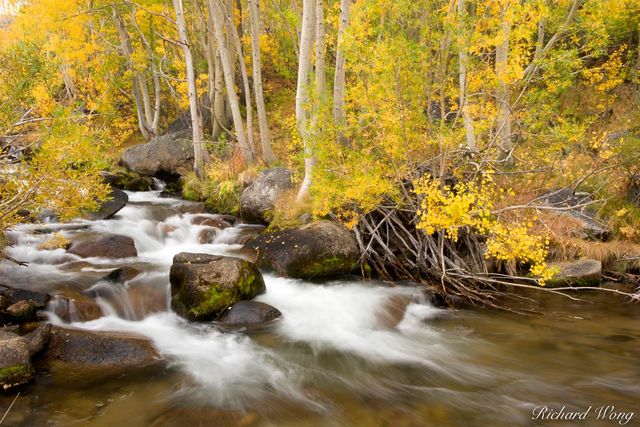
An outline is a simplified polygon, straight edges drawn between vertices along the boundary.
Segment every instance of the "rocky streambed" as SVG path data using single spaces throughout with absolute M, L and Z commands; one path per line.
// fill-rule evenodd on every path
M 615 296 L 585 293 L 583 302 L 553 295 L 530 295 L 549 316 L 523 317 L 501 313 L 439 309 L 429 304 L 412 284 L 386 284 L 347 276 L 357 259 L 357 250 L 343 230 L 331 223 L 313 223 L 293 232 L 259 235 L 263 226 L 243 224 L 233 217 L 207 213 L 200 204 L 159 197 L 159 191 L 129 192 L 119 211 L 73 224 L 22 225 L 10 233 L 12 258 L 29 262 L 26 267 L 3 262 L 0 277 L 0 311 L 7 326 L 0 332 L 0 375 L 6 390 L 0 401 L 0 418 L 20 391 L 5 420 L 5 425 L 125 425 L 138 426 L 218 425 L 222 426 L 301 425 L 416 425 L 529 425 L 534 408 L 543 405 L 581 409 L 585 405 L 612 405 L 620 410 L 637 411 L 640 342 L 639 307 L 615 301 Z M 611 425 L 609 420 L 592 419 L 590 425 Z

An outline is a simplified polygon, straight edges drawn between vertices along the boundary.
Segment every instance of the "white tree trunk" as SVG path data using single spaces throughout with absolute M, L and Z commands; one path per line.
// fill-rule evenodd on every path
M 501 13 L 501 35 L 502 39 L 500 43 L 496 48 L 495 59 L 495 71 L 498 81 L 498 88 L 496 92 L 497 111 L 496 130 L 496 136 L 499 149 L 499 160 L 509 165 L 513 163 L 512 151 L 513 149 L 510 116 L 511 112 L 510 107 L 510 90 L 506 75 L 508 66 L 509 42 L 511 27 L 510 23 L 506 16 L 506 11 L 504 7 Z
M 225 20 L 227 24 L 227 29 L 231 34 L 235 47 L 240 67 L 243 89 L 242 94 L 245 100 L 246 110 L 247 142 L 252 152 L 255 153 L 255 145 L 253 139 L 253 112 L 250 87 L 247 70 L 239 34 L 231 16 L 226 15 Z
M 314 32 L 315 0 L 303 0 L 303 8 L 302 17 L 300 51 L 298 69 L 296 97 L 296 118 L 300 134 L 303 141 L 305 158 L 305 174 L 301 187 L 297 196 L 297 200 L 300 201 L 307 197 L 312 181 L 313 169 L 315 165 L 315 161 L 310 144 L 309 131 L 309 79 L 311 68 L 311 62 Z
M 265 162 L 270 165 L 275 159 L 271 146 L 270 135 L 264 100 L 261 63 L 260 42 L 261 24 L 259 4 L 259 0 L 248 0 L 250 14 L 252 48 L 252 61 L 253 77 L 254 93 L 259 124 L 262 151 Z
M 176 20 L 180 42 L 185 56 L 185 60 L 188 89 L 188 96 L 189 100 L 192 125 L 194 153 L 194 170 L 197 176 L 201 178 L 205 176 L 204 168 L 209 159 L 204 142 L 204 136 L 202 120 L 200 113 L 197 93 L 196 78 L 192 54 L 187 34 L 183 8 L 182 0 L 173 0 L 174 7 L 176 15 Z
M 316 66 L 315 74 L 316 88 L 318 96 L 322 96 L 326 89 L 326 69 L 325 46 L 325 40 L 324 11 L 323 0 L 316 0 L 315 10 L 316 26 L 315 40 L 316 58 L 315 66 Z
M 209 0 L 209 11 L 213 17 L 214 21 L 214 27 L 223 70 L 225 83 L 227 91 L 227 95 L 231 109 L 236 135 L 244 158 L 247 163 L 254 163 L 254 154 L 248 144 L 235 85 L 235 81 L 234 70 L 232 64 L 232 58 L 228 49 L 224 33 L 225 23 L 224 13 L 218 0 Z
M 343 131 L 346 124 L 345 103 L 346 65 L 346 59 L 344 49 L 344 35 L 349 26 L 350 10 L 352 0 L 341 0 L 341 5 L 340 18 L 338 30 L 336 60 L 334 81 L 333 106 L 333 114 L 334 122 L 338 129 L 338 141 L 345 146 L 348 142 L 344 135 Z
M 463 46 L 462 43 L 458 43 L 459 52 L 458 56 L 459 66 L 459 88 L 460 94 L 459 99 L 466 139 L 466 144 L 469 149 L 474 150 L 476 146 L 473 122 L 467 108 L 466 86 L 467 82 L 467 55 L 466 46 Z M 465 10 L 464 0 L 458 0 L 459 35 L 461 41 L 463 35 Z

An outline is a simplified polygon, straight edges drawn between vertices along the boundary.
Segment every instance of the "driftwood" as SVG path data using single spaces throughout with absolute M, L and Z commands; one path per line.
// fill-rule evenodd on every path
M 416 213 L 419 201 L 411 191 L 405 189 L 404 197 L 401 204 L 389 203 L 360 216 L 360 220 L 353 228 L 361 254 L 360 267 L 364 276 L 368 270 L 384 280 L 407 280 L 433 287 L 443 296 L 462 298 L 472 305 L 518 312 L 524 312 L 512 308 L 505 302 L 516 299 L 529 299 L 513 291 L 522 288 L 557 294 L 576 300 L 575 288 L 545 288 L 539 285 L 536 279 L 518 273 L 524 269 L 510 269 L 511 274 L 492 267 L 489 260 L 484 259 L 484 239 L 467 228 L 460 229 L 458 242 L 447 239 L 442 232 L 428 235 L 416 227 L 418 220 Z M 640 301 L 640 294 L 631 294 L 603 288 L 589 288 L 623 295 L 634 301 Z

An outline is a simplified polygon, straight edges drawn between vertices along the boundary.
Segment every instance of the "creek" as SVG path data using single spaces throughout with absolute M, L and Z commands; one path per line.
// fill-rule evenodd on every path
M 37 231 L 43 226 L 21 225 L 8 234 L 15 243 L 8 255 L 29 262 L 28 268 L 4 262 L 0 271 L 0 282 L 48 293 L 66 289 L 90 294 L 106 315 L 94 321 L 66 323 L 49 310 L 51 323 L 90 330 L 134 332 L 148 337 L 167 362 L 167 369 L 97 380 L 64 372 L 41 372 L 26 393 L 17 399 L 6 420 L 5 425 L 54 426 L 458 426 L 576 425 L 577 421 L 532 421 L 534 410 L 541 406 L 585 411 L 588 407 L 613 406 L 620 411 L 640 411 L 640 308 L 608 294 L 584 293 L 582 302 L 555 295 L 529 295 L 546 315 L 524 316 L 487 311 L 439 309 L 411 297 L 419 290 L 413 285 L 364 281 L 356 276 L 315 283 L 264 274 L 267 291 L 256 299 L 276 307 L 284 315 L 267 328 L 251 331 L 228 331 L 211 324 L 190 323 L 174 314 L 169 307 L 169 271 L 174 254 L 184 251 L 246 257 L 242 243 L 262 229 L 258 226 L 238 224 L 218 232 L 211 244 L 198 243 L 203 226 L 192 224 L 195 216 L 218 216 L 201 212 L 198 204 L 158 196 L 160 192 L 129 192 L 130 203 L 112 219 L 62 225 L 48 224 L 71 240 L 92 234 L 117 233 L 133 238 L 139 256 L 124 259 L 80 258 L 61 249 L 43 251 L 37 247 L 51 235 Z M 121 284 L 101 279 L 111 271 L 127 265 L 143 273 Z M 594 414 L 584 425 L 618 425 L 617 421 L 596 419 Z M 0 396 L 0 408 L 8 408 L 13 396 Z M 638 414 L 627 425 L 639 425 Z

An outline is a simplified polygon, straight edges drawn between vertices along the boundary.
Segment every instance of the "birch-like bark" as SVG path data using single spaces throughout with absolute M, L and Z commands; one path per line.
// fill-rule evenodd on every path
M 262 78 L 260 43 L 261 25 L 259 4 L 259 0 L 248 0 L 250 16 L 252 47 L 252 59 L 253 79 L 254 93 L 258 118 L 262 151 L 265 162 L 270 165 L 275 159 L 271 146 L 270 135 L 264 100 Z
M 197 93 L 196 78 L 192 54 L 187 33 L 182 0 L 173 0 L 174 7 L 176 15 L 176 20 L 180 42 L 185 56 L 185 60 L 191 119 L 194 151 L 194 170 L 197 177 L 202 178 L 205 176 L 205 165 L 209 160 L 208 154 L 204 142 L 204 134 Z
M 235 79 L 234 70 L 232 66 L 232 58 L 230 54 L 224 32 L 225 24 L 224 13 L 218 0 L 209 0 L 209 13 L 213 16 L 216 39 L 220 56 L 228 98 L 231 110 L 238 143 L 241 149 L 244 158 L 247 163 L 254 163 L 254 154 L 248 144 L 235 85 Z
M 296 118 L 300 134 L 303 141 L 305 160 L 305 173 L 303 181 L 297 196 L 297 200 L 300 201 L 307 197 L 312 181 L 313 169 L 315 165 L 315 161 L 310 144 L 309 131 L 309 79 L 311 67 L 311 60 L 313 44 L 314 30 L 315 0 L 303 0 L 302 22 L 299 60 L 298 67 L 296 98 Z
M 247 141 L 252 152 L 255 153 L 255 145 L 253 139 L 253 112 L 250 87 L 247 70 L 239 34 L 231 16 L 227 15 L 225 17 L 225 21 L 227 25 L 227 30 L 231 33 L 233 42 L 234 42 L 240 68 L 242 83 L 243 81 L 243 89 L 241 94 L 245 100 L 246 111 Z
M 500 150 L 498 159 L 508 165 L 512 165 L 513 161 L 512 152 L 513 148 L 510 117 L 511 113 L 510 106 L 510 88 L 506 78 L 508 65 L 509 41 L 511 29 L 511 25 L 507 17 L 507 12 L 504 6 L 501 12 L 501 35 L 502 39 L 500 43 L 496 48 L 495 59 L 495 71 L 498 81 L 498 87 L 496 93 L 497 111 L 496 134 L 499 150 Z
M 153 136 L 146 121 L 145 114 L 140 93 L 138 80 L 140 79 L 140 73 L 135 72 L 131 59 L 133 52 L 131 41 L 129 35 L 126 30 L 124 23 L 116 8 L 112 6 L 112 13 L 113 21 L 119 36 L 121 43 L 121 50 L 127 62 L 128 67 L 132 73 L 132 88 L 138 124 L 141 133 L 146 140 L 150 140 Z
M 337 42 L 336 60 L 334 80 L 333 104 L 333 114 L 334 122 L 338 130 L 338 142 L 344 145 L 348 144 L 348 140 L 345 138 L 343 130 L 346 125 L 345 103 L 346 59 L 344 49 L 344 35 L 349 26 L 350 10 L 352 0 L 341 0 L 340 13 Z
M 458 43 L 458 47 L 459 51 L 458 55 L 459 69 L 459 87 L 460 95 L 459 100 L 465 132 L 466 144 L 469 149 L 473 150 L 476 149 L 474 128 L 471 116 L 468 111 L 467 104 L 466 88 L 467 84 L 467 55 L 466 46 L 462 45 L 462 43 Z M 464 28 L 465 5 L 463 0 L 458 0 L 458 14 L 459 24 L 458 29 L 460 40 L 462 39 Z

